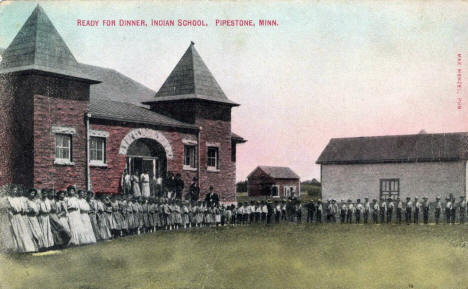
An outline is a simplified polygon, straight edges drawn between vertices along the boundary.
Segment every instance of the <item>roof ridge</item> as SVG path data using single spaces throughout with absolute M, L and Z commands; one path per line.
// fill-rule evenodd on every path
M 426 133 L 422 134 L 418 133 L 412 134 L 390 135 L 370 136 L 348 137 L 342 137 L 332 138 L 329 140 L 338 140 L 355 139 L 374 138 L 384 138 L 395 137 L 414 136 L 422 136 L 441 135 L 460 135 L 467 134 L 468 136 L 468 131 L 464 131 L 466 132 L 454 132 L 434 133 Z

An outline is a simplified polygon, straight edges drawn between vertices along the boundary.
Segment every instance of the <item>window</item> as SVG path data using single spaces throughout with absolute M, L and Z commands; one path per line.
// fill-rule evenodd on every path
M 400 190 L 399 179 L 380 179 L 380 197 L 383 198 L 389 198 L 396 199 L 400 194 Z
M 72 145 L 71 140 L 72 136 L 68 134 L 55 134 L 55 157 L 56 163 L 72 163 L 71 146 Z
M 218 170 L 219 168 L 219 151 L 218 147 L 208 147 L 208 155 L 207 162 L 208 170 Z
M 90 163 L 93 164 L 105 164 L 106 162 L 106 157 L 105 153 L 106 149 L 106 139 L 102 137 L 90 137 L 90 144 L 89 148 L 90 158 Z
M 197 165 L 197 164 L 196 155 L 197 157 L 196 150 L 196 146 L 194 145 L 184 145 L 184 169 L 196 169 Z
M 284 197 L 295 197 L 296 195 L 296 186 L 292 185 L 285 185 L 283 188 L 283 193 Z
M 277 198 L 280 196 L 279 193 L 279 186 L 277 185 L 273 185 L 271 188 L 271 196 Z

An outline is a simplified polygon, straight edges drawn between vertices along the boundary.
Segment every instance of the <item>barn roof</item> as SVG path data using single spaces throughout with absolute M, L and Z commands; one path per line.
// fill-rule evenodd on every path
M 468 132 L 461 132 L 457 133 L 447 133 L 402 135 L 362 137 L 348 138 L 332 138 L 318 159 L 316 163 L 321 164 L 345 164 L 368 163 L 409 162 L 451 161 L 462 160 L 468 160 Z
M 239 105 L 228 99 L 216 80 L 196 50 L 192 41 L 191 44 L 156 94 L 154 98 L 143 103 L 148 104 L 156 102 L 196 99 L 227 104 L 234 106 Z
M 259 170 L 263 171 L 264 173 L 273 178 L 278 179 L 299 179 L 300 177 L 293 171 L 288 167 L 270 166 L 259 166 L 254 170 L 253 170 L 251 174 L 250 173 L 248 177 L 256 171 Z

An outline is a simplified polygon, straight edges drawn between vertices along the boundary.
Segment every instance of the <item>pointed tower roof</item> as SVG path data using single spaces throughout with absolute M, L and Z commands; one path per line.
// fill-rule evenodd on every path
M 4 73 L 29 70 L 36 70 L 43 71 L 79 78 L 91 80 L 81 70 L 75 58 L 62 38 L 40 5 L 37 5 L 34 10 L 8 47 L 2 54 L 2 61 L 0 64 L 0 73 Z
M 228 104 L 233 106 L 237 106 L 239 105 L 228 99 L 208 68 L 205 64 L 194 46 L 194 42 L 192 42 L 169 76 L 156 94 L 154 99 L 144 102 L 146 104 L 157 102 L 180 100 L 193 99 L 197 99 Z

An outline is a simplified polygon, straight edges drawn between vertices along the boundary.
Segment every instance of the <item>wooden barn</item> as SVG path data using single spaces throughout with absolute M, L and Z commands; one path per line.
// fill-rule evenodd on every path
M 279 198 L 298 197 L 300 194 L 300 177 L 288 167 L 264 166 L 259 166 L 251 172 L 247 177 L 248 181 L 247 187 L 249 197 L 264 196 L 270 196 L 274 198 Z

